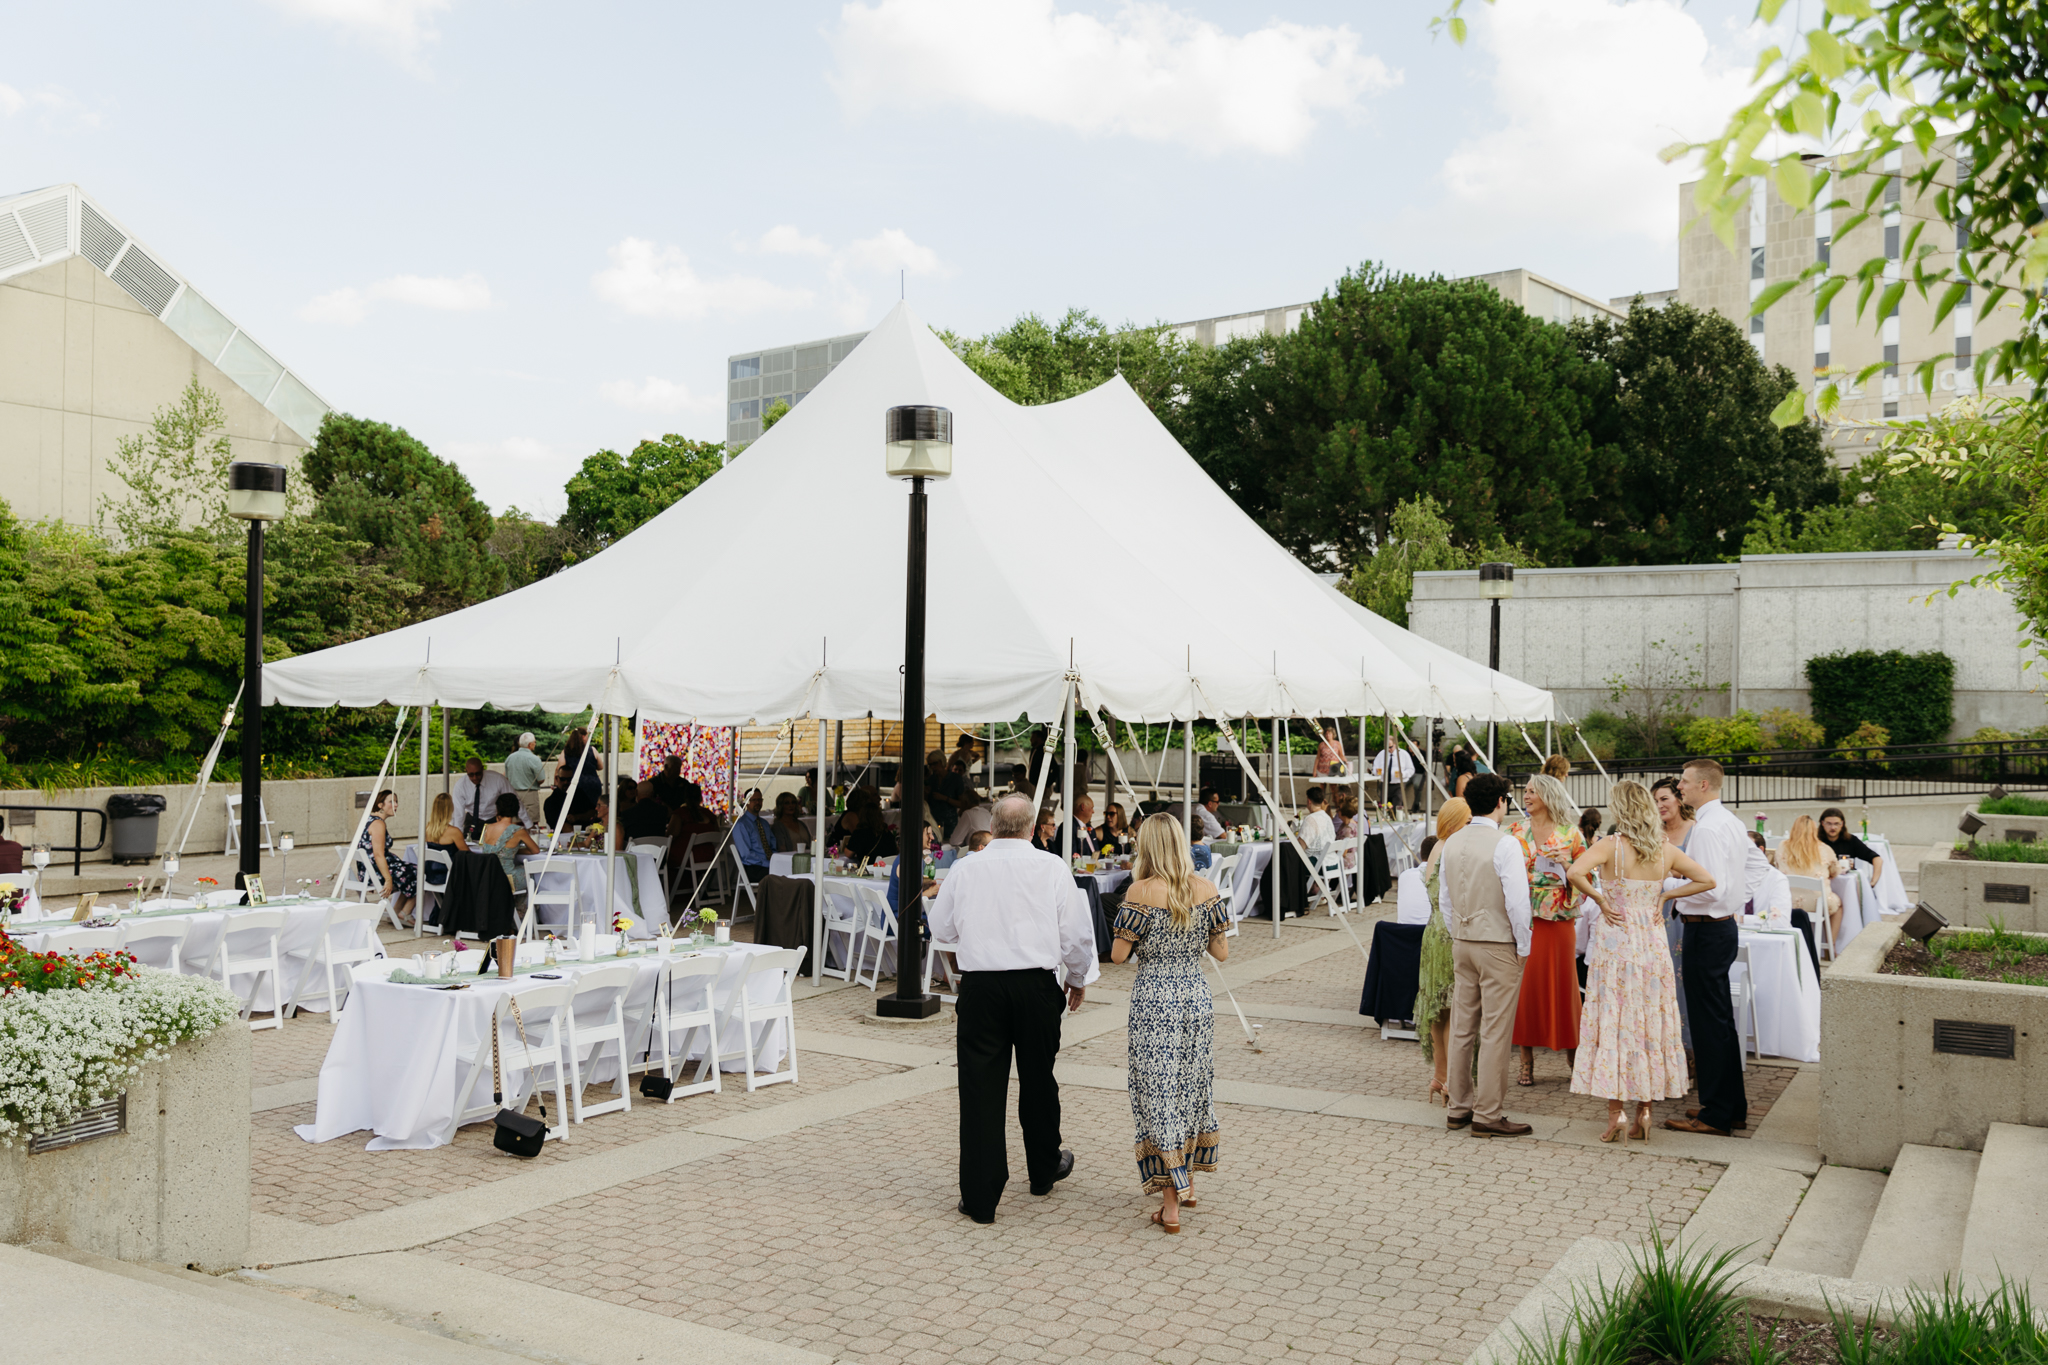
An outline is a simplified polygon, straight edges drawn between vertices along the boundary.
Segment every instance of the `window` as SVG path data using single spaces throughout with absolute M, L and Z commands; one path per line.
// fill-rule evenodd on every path
M 1891 224 L 1884 227 L 1885 256 L 1889 259 L 1895 259 L 1899 256 L 1901 239 L 1899 225 Z
M 1821 236 L 1816 239 L 1817 262 L 1825 267 L 1831 264 L 1831 236 Z
M 1750 252 L 1750 279 L 1755 280 L 1765 279 L 1765 248 L 1761 246 L 1753 246 Z
M 1825 373 L 1830 365 L 1830 353 L 1826 351 L 1817 351 L 1815 355 L 1814 368 L 1817 373 Z
M 763 372 L 772 373 L 788 372 L 792 367 L 792 352 L 785 351 L 764 356 L 760 359 Z
M 729 422 L 758 419 L 760 411 L 760 402 L 757 398 L 729 404 Z
M 729 378 L 734 380 L 759 376 L 761 372 L 761 357 L 756 356 L 731 361 Z
M 1958 336 L 1955 341 L 1955 359 L 1959 367 L 1970 364 L 1972 359 L 1972 338 L 1968 336 Z
M 1899 415 L 1898 404 L 1895 402 L 1887 402 L 1883 404 L 1882 415 L 1887 418 L 1897 417 Z

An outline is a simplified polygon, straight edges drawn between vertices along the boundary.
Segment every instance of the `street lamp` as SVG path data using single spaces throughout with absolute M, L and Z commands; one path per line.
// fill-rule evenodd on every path
M 952 414 L 947 408 L 915 405 L 890 408 L 885 415 L 886 472 L 889 477 L 910 480 L 903 705 L 904 737 L 902 758 L 903 814 L 899 829 L 898 896 L 899 946 L 896 990 L 877 1001 L 878 1017 L 921 1019 L 936 1016 L 940 1002 L 922 989 L 923 931 L 921 916 L 923 853 L 924 696 L 927 520 L 926 480 L 948 478 L 952 468 Z
M 1490 602 L 1489 670 L 1498 673 L 1500 660 L 1500 639 L 1501 601 L 1512 597 L 1514 589 L 1514 565 L 1506 563 L 1490 562 L 1479 566 L 1480 595 Z M 1487 760 L 1490 768 L 1494 767 L 1494 756 L 1497 751 L 1497 724 L 1490 711 Z
M 242 796 L 240 844 L 240 871 L 246 876 L 260 873 L 262 718 L 261 676 L 263 652 L 262 585 L 265 523 L 283 518 L 287 511 L 286 468 L 281 465 L 240 461 L 229 464 L 229 515 L 248 523 L 245 620 L 244 703 L 242 733 Z

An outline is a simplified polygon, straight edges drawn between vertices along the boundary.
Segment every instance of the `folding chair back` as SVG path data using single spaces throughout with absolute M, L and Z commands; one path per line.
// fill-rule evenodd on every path
M 1212 880 L 1216 886 L 1229 914 L 1229 925 L 1224 936 L 1235 936 L 1239 931 L 1238 919 L 1235 913 L 1234 880 L 1240 857 L 1239 853 L 1232 853 L 1218 860 L 1211 868 Z
M 53 932 L 46 936 L 47 950 L 70 956 L 82 956 L 98 951 L 110 951 L 119 947 L 120 930 L 116 928 L 65 929 Z
M 1754 979 L 1749 946 L 1738 946 L 1734 967 L 1729 976 L 1732 1009 L 1738 1032 L 1738 1060 L 1745 1071 L 1744 1050 L 1761 1057 Z
M 1828 913 L 1827 904 L 1830 887 L 1825 879 L 1787 874 L 1786 879 L 1795 907 L 1807 909 L 1815 931 L 1817 949 L 1824 958 L 1832 960 L 1836 955 L 1833 937 L 1832 918 Z M 1812 907 L 1801 906 L 1802 893 L 1812 898 Z
M 823 933 L 823 961 L 818 970 L 822 975 L 835 977 L 849 982 L 853 980 L 855 947 L 859 940 L 862 925 L 861 902 L 856 890 L 842 882 L 827 881 L 824 886 Z M 844 938 L 844 948 L 839 957 L 840 967 L 831 967 L 834 935 Z
M 329 1023 L 335 1022 L 348 993 L 353 989 L 353 966 L 383 957 L 383 950 L 375 928 L 380 916 L 379 907 L 365 904 L 342 904 L 331 907 L 319 938 L 305 950 L 286 954 L 287 960 L 303 959 L 303 966 L 295 979 L 288 1010 L 295 1015 L 308 997 L 307 990 L 316 970 L 325 972 L 325 992 L 311 997 L 326 1001 Z M 341 967 L 340 987 L 337 991 L 336 967 Z M 351 939 L 359 939 L 355 946 L 340 946 Z M 366 926 L 360 932 L 350 928 L 357 923 Z
M 807 949 L 803 947 L 749 954 L 740 980 L 735 984 L 719 1016 L 717 1055 L 707 1053 L 696 1078 L 701 1081 L 724 1060 L 744 1059 L 749 1093 L 768 1084 L 798 1081 L 797 1049 L 794 1037 L 792 987 Z M 787 1068 L 758 1076 L 755 1064 L 757 1053 L 765 1050 L 778 1025 L 785 1031 Z M 758 1045 L 755 1038 L 755 1026 L 766 1025 Z M 757 990 L 764 999 L 755 999 Z
M 718 860 L 718 851 L 725 838 L 721 833 L 707 831 L 690 835 L 685 849 L 681 873 L 694 890 L 689 909 L 695 910 L 707 892 L 723 900 L 725 873 Z
M 727 954 L 702 954 L 668 959 L 657 976 L 654 994 L 650 1002 L 648 1035 L 651 1039 L 644 1070 L 661 1074 L 673 1083 L 666 1103 L 697 1093 L 722 1091 L 721 1073 L 714 1064 L 709 1078 L 684 1085 L 674 1083 L 692 1050 L 692 1041 L 699 1029 L 705 1033 L 704 1056 L 715 1058 L 718 1052 L 718 1011 L 714 987 L 727 962 Z M 636 1028 L 635 1037 L 643 1036 Z
M 227 809 L 227 821 L 224 854 L 232 854 L 239 850 L 240 844 L 242 796 L 238 793 L 226 793 L 224 797 Z M 262 846 L 265 851 L 274 851 L 271 835 L 272 823 L 267 816 L 267 804 L 259 798 L 259 826 L 262 836 Z
M 241 1018 L 249 1020 L 266 975 L 269 981 L 273 998 L 272 1018 L 267 1022 L 250 1022 L 251 1029 L 284 1028 L 287 990 L 281 974 L 279 938 L 287 916 L 282 909 L 255 909 L 226 915 L 209 974 L 242 1000 Z M 246 995 L 233 983 L 236 976 L 253 976 Z
M 542 886 L 541 863 L 526 864 L 527 882 L 527 904 L 522 916 L 519 934 L 520 940 L 532 940 L 543 928 L 554 927 L 540 912 L 542 906 L 562 906 L 563 912 L 560 923 L 568 937 L 575 938 L 578 877 L 573 863 L 565 861 L 549 867 L 549 875 L 561 879 L 552 891 Z
M 872 992 L 878 990 L 879 973 L 887 945 L 898 942 L 898 921 L 895 913 L 888 905 L 885 891 L 881 886 L 857 884 L 859 931 L 854 940 L 853 984 L 862 984 L 863 975 Z M 872 952 L 872 962 L 866 961 Z
M 573 997 L 566 1027 L 572 1120 L 579 1125 L 588 1118 L 615 1111 L 631 1110 L 625 1002 L 640 973 L 638 967 L 624 964 L 580 972 L 575 976 Z M 608 1043 L 618 1063 L 614 1099 L 587 1106 L 583 1097 L 585 1073 L 597 1071 Z
M 960 978 L 957 957 L 959 947 L 958 943 L 943 943 L 927 938 L 922 987 L 925 994 L 933 994 L 934 970 L 943 972 L 949 993 L 939 992 L 937 998 L 949 1002 L 956 1001 Z
M 505 993 L 495 1002 L 490 1029 L 472 1046 L 458 1050 L 457 1071 L 463 1078 L 443 1142 L 453 1142 L 458 1127 L 494 1117 L 501 1107 L 514 1107 L 509 1091 L 503 1101 L 473 1102 L 479 1082 L 489 1076 L 492 1060 L 492 1031 L 498 1038 L 502 1074 L 508 1079 L 529 1071 L 534 1074 L 536 1089 L 542 1088 L 542 1077 L 551 1067 L 556 1101 L 553 1126 L 546 1132 L 547 1139 L 558 1140 L 566 1133 L 568 1101 L 564 1038 L 575 986 L 563 983 L 539 983 Z
M 733 920 L 740 919 L 739 895 L 744 892 L 749 909 L 747 918 L 751 918 L 758 914 L 759 907 L 756 889 L 741 858 L 737 842 L 728 844 L 736 880 L 732 904 Z
M 181 952 L 192 922 L 187 917 L 177 916 L 153 920 L 132 919 L 124 922 L 118 931 L 120 948 L 135 953 L 139 963 L 162 967 L 176 975 L 181 969 Z M 147 951 L 135 951 L 141 945 L 147 945 Z

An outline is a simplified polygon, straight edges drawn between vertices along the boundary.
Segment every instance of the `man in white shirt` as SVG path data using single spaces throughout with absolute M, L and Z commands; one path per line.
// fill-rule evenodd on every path
M 451 791 L 457 823 L 466 838 L 475 838 L 481 831 L 484 824 L 496 818 L 497 797 L 513 790 L 504 775 L 486 770 L 480 759 L 472 757 L 465 762 L 463 775 L 452 783 Z
M 1682 974 L 1695 1057 L 1695 1075 L 1701 1104 L 1684 1118 L 1668 1119 L 1664 1126 L 1673 1130 L 1726 1136 L 1748 1124 L 1741 1049 L 1730 994 L 1729 971 L 1738 950 L 1737 916 L 1748 899 L 1748 863 L 1755 850 L 1739 818 L 1720 801 L 1724 769 L 1710 758 L 1688 761 L 1679 782 L 1679 798 L 1694 807 L 1696 823 L 1685 850 L 1715 881 L 1714 889 L 1672 902 L 1683 923 Z
M 1371 771 L 1375 792 L 1385 792 L 1385 799 L 1405 811 L 1408 784 L 1415 771 L 1413 760 L 1398 744 L 1397 737 L 1389 731 L 1383 750 L 1375 756 Z
M 540 812 L 541 789 L 549 780 L 547 765 L 535 753 L 536 738 L 530 731 L 519 735 L 517 746 L 505 760 L 504 772 L 511 789 L 520 801 L 528 825 L 537 822 Z
M 950 846 L 965 851 L 969 841 L 975 833 L 989 831 L 992 827 L 992 808 L 979 792 L 969 786 L 962 797 L 963 805 L 946 840 Z
M 952 866 L 928 915 L 933 942 L 956 943 L 962 978 L 957 1006 L 956 1055 L 960 1104 L 960 1211 L 979 1223 L 991 1223 L 1008 1177 L 1005 1111 L 1013 1048 L 1018 1066 L 1018 1109 L 1032 1194 L 1046 1195 L 1073 1170 L 1074 1156 L 1060 1146 L 1060 1101 L 1053 1073 L 1063 1010 L 1079 1010 L 1087 984 L 1099 975 L 1096 942 L 1085 902 L 1063 858 L 1030 846 L 1035 816 L 1031 797 L 1013 793 L 998 801 L 991 812 L 993 841 L 983 851 Z
M 1503 1113 L 1520 981 L 1530 948 L 1532 912 L 1526 869 L 1519 840 L 1499 828 L 1498 814 L 1508 795 L 1508 782 L 1495 773 L 1471 777 L 1464 792 L 1474 818 L 1448 840 L 1440 863 L 1439 900 L 1453 939 L 1454 983 L 1450 1007 L 1447 1128 L 1470 1127 L 1474 1137 L 1527 1136 L 1532 1127 L 1512 1121 Z
M 1200 799 L 1193 811 L 1194 830 L 1193 837 L 1198 841 L 1206 841 L 1220 838 L 1224 831 L 1217 813 L 1221 795 L 1213 788 L 1204 788 L 1200 795 Z

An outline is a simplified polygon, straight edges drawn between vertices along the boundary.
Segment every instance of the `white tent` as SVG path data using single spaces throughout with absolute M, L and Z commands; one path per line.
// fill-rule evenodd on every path
M 1494 721 L 1555 719 L 1551 693 L 1501 673 L 1380 617 L 1351 598 L 1317 580 L 1342 611 L 1425 677 L 1434 701 L 1409 713 Z
M 1549 693 L 1497 677 L 1498 686 L 1446 683 L 1449 655 L 1331 593 L 1236 506 L 1175 442 L 1121 377 L 1066 402 L 1026 408 L 1008 401 L 973 373 L 902 304 L 803 403 L 699 489 L 594 558 L 525 588 L 428 622 L 266 666 L 264 702 L 300 706 L 394 703 L 601 711 L 707 724 L 776 723 L 792 717 L 900 719 L 906 488 L 882 473 L 881 416 L 890 405 L 941 404 L 954 412 L 954 477 L 930 487 L 927 710 L 948 723 L 1057 718 L 1071 674 L 1092 703 L 1133 722 L 1256 715 L 1424 714 L 1450 706 L 1469 719 L 1544 719 L 1551 714 Z

